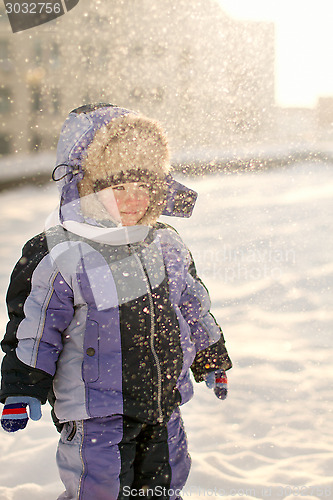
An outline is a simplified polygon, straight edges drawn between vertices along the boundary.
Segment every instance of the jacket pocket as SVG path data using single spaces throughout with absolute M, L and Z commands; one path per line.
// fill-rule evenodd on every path
M 72 429 L 68 432 L 67 433 L 66 441 L 69 442 L 73 441 L 73 440 L 75 437 L 77 430 L 77 425 L 75 421 L 72 421 Z
M 83 430 L 83 421 L 70 421 L 64 423 L 60 438 L 60 442 L 64 445 L 71 445 L 75 446 L 80 445 L 82 441 Z
M 85 337 L 84 348 L 84 355 L 82 375 L 85 382 L 89 383 L 97 381 L 99 377 L 99 327 L 98 323 L 92 320 L 88 319 L 87 321 Z

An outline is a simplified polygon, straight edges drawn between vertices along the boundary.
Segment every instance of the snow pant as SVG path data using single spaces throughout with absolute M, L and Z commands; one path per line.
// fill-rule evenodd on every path
M 187 447 L 187 440 L 179 408 L 172 415 L 168 423 L 151 425 L 120 415 L 65 423 L 61 433 L 57 454 L 57 462 L 61 479 L 67 490 L 57 498 L 59 500 L 123 500 L 143 497 L 148 499 L 171 500 L 181 500 L 180 493 L 188 477 L 191 461 Z

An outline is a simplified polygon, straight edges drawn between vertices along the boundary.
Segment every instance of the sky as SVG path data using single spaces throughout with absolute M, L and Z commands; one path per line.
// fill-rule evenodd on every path
M 234 18 L 271 21 L 275 23 L 276 41 L 276 96 L 277 104 L 283 106 L 291 106 L 314 107 L 319 96 L 333 96 L 333 67 L 332 60 L 333 38 L 333 0 L 218 0 L 223 9 Z

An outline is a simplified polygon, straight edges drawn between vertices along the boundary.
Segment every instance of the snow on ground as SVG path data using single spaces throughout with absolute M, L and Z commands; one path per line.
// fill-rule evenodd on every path
M 333 211 L 333 165 L 308 163 L 277 170 L 242 174 L 217 174 L 185 181 L 200 193 L 193 217 L 189 220 L 166 219 L 175 225 L 191 249 L 200 275 L 210 290 L 213 312 L 223 328 L 234 367 L 229 373 L 229 397 L 222 403 L 202 384 L 196 385 L 195 398 L 183 408 L 193 466 L 183 497 L 192 500 L 211 497 L 231 499 L 236 498 L 321 500 L 333 498 L 332 356 L 333 352 L 332 320 L 333 248 L 332 233 Z M 58 436 L 50 421 L 48 408 L 44 407 L 43 421 L 30 422 L 27 429 L 14 435 L 1 432 L 0 457 L 0 500 L 53 500 L 62 490 L 55 463 L 55 454 Z M 6 320 L 3 302 L 9 274 L 25 240 L 41 230 L 46 216 L 57 204 L 54 185 L 40 189 L 28 187 L 0 194 L 0 202 L 2 239 L 0 276 L 1 290 L 1 325 L 4 329 Z

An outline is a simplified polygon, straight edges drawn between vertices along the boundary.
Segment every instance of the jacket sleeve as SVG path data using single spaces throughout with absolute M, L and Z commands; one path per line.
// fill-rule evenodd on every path
M 4 338 L 0 345 L 5 353 L 2 363 L 1 371 L 2 377 L 0 395 L 0 401 L 4 402 L 8 396 L 18 396 L 22 395 L 36 397 L 44 404 L 52 384 L 58 357 L 62 349 L 62 340 L 61 335 L 70 322 L 73 316 L 73 308 L 72 291 L 52 262 L 49 255 L 45 235 L 41 234 L 29 241 L 23 249 L 21 258 L 13 270 L 7 294 L 7 304 L 9 320 Z
M 196 348 L 196 355 L 191 367 L 194 377 L 197 382 L 203 381 L 207 373 L 219 369 L 227 370 L 231 368 L 232 364 L 227 351 L 223 334 L 221 329 L 210 311 L 211 302 L 208 291 L 197 275 L 195 266 L 192 256 L 190 262 L 185 278 L 186 284 L 181 296 L 180 308 L 183 316 L 189 325 L 191 330 L 191 336 Z

